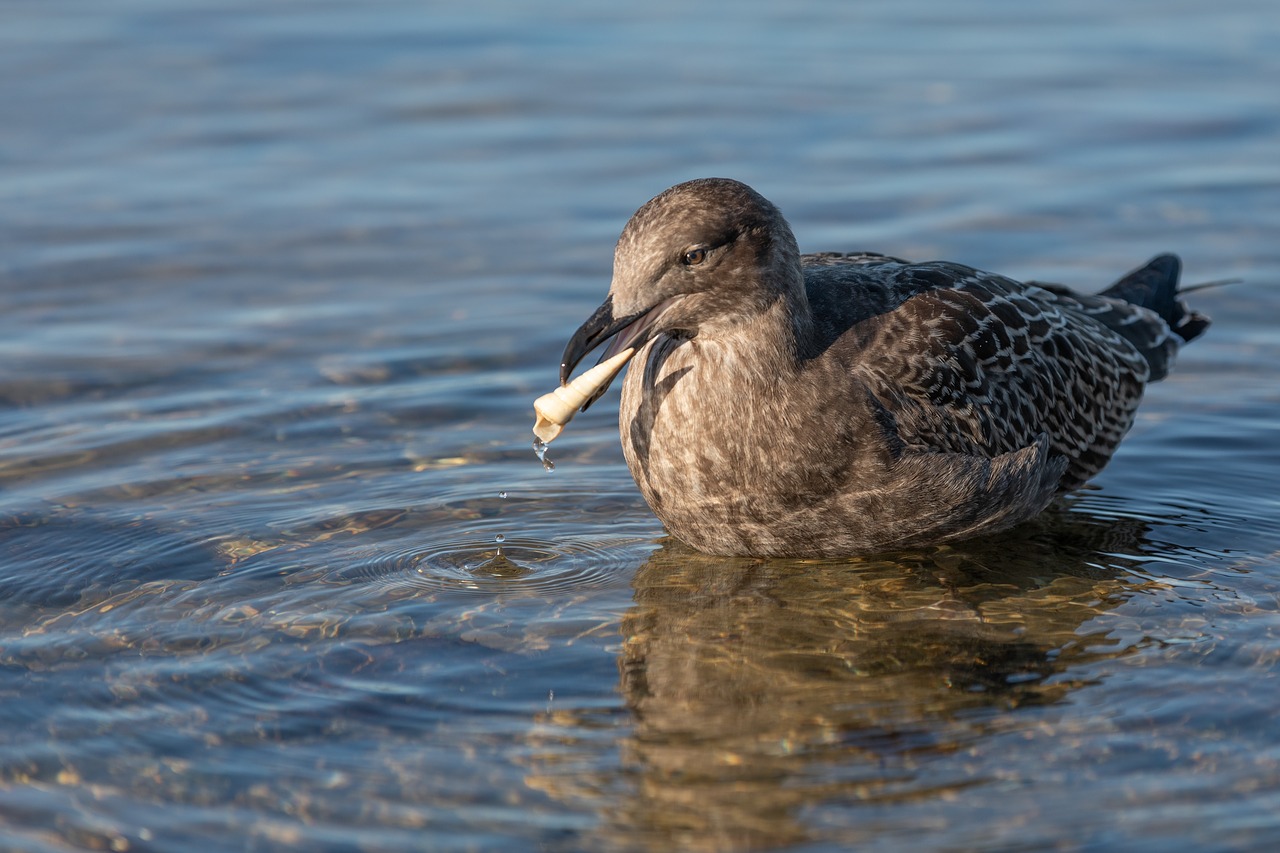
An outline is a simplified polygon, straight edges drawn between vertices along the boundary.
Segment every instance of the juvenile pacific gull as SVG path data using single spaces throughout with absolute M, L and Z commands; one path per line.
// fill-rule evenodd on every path
M 1164 377 L 1180 344 L 1201 335 L 1209 323 L 1178 300 L 1179 259 L 1160 255 L 1095 296 L 1054 285 L 1019 281 L 949 262 L 912 263 L 874 253 L 801 255 L 790 227 L 776 207 L 740 181 L 712 178 L 678 184 L 648 202 L 627 223 L 617 244 L 609 296 L 569 341 L 561 367 L 562 388 L 538 401 L 540 441 L 553 439 L 574 412 L 591 404 L 630 359 L 620 406 L 620 431 L 627 464 L 648 504 L 671 533 L 703 552 L 728 555 L 854 555 L 955 540 L 1004 529 L 1037 515 L 1059 494 L 1078 488 L 1103 468 L 1132 424 L 1146 384 Z M 587 354 L 608 340 L 601 366 L 582 381 L 570 382 L 570 373 Z

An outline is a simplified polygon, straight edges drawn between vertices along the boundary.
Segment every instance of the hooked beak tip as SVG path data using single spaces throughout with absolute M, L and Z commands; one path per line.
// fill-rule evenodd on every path
M 561 385 L 567 385 L 572 371 L 583 358 L 615 331 L 611 295 L 596 310 L 574 333 L 567 344 L 563 354 L 560 372 Z

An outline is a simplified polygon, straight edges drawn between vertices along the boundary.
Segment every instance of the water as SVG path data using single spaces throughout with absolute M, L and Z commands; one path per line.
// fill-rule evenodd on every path
M 0 646 L 0 847 L 12 850 L 652 850 L 1268 849 L 1280 841 L 1279 508 L 1280 298 L 1277 11 L 1263 0 L 1039 6 L 979 3 L 492 4 L 61 1 L 6 7 L 0 34 Z M 991 541 L 915 551 L 889 560 L 763 561 L 708 559 L 666 538 L 627 476 L 615 430 L 615 389 L 556 440 L 558 470 L 549 477 L 529 452 L 532 399 L 554 386 L 565 339 L 604 297 L 615 236 L 636 206 L 675 181 L 717 173 L 747 180 L 784 209 L 806 250 L 874 249 L 1094 288 L 1163 249 L 1183 254 L 1188 280 L 1244 279 L 1194 297 L 1216 325 L 1149 394 L 1129 440 L 1097 483 L 1033 524 Z
M 549 444 L 543 441 L 539 438 L 534 438 L 532 446 L 533 450 L 536 457 L 548 474 L 555 471 L 555 464 L 549 457 Z

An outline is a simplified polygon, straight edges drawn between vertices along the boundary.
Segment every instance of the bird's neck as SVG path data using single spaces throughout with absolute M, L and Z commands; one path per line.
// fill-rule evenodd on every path
M 719 360 L 739 371 L 783 380 L 796 375 L 805 356 L 803 343 L 812 337 L 813 318 L 804 290 L 784 292 L 762 309 L 708 335 L 699 335 L 701 346 L 709 346 Z
M 806 356 L 804 345 L 813 338 L 814 321 L 811 308 L 802 278 L 797 270 L 794 277 L 781 291 L 778 297 L 761 316 L 756 328 L 752 333 L 755 340 L 774 341 L 775 345 L 769 348 L 777 362 L 777 368 L 787 374 L 795 372 Z

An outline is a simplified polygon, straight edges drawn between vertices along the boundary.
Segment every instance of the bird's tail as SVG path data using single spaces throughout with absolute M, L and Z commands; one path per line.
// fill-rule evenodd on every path
M 1172 254 L 1161 254 L 1126 275 L 1102 292 L 1101 296 L 1118 299 L 1147 308 L 1157 313 L 1183 342 L 1188 342 L 1200 336 L 1211 324 L 1208 318 L 1188 308 L 1181 298 L 1178 285 L 1181 268 L 1180 258 Z

